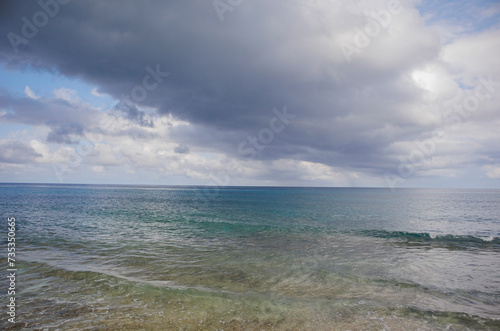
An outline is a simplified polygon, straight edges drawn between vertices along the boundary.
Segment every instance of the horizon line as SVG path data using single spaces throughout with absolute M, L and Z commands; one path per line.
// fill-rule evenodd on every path
M 500 188 L 469 187 L 395 187 L 395 188 L 380 186 L 303 186 L 281 185 L 215 185 L 193 184 L 124 184 L 102 183 L 65 183 L 43 182 L 0 182 L 0 185 L 39 185 L 62 186 L 66 185 L 71 186 L 118 186 L 131 187 L 135 186 L 140 187 L 179 187 L 194 188 L 198 187 L 215 188 L 288 188 L 329 189 L 385 189 L 389 190 L 406 189 L 421 189 L 450 190 L 460 189 L 481 190 L 500 190 Z

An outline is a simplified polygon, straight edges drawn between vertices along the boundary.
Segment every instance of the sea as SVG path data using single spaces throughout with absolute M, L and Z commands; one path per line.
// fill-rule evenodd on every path
M 2 224 L 0 236 L 1 280 L 0 329 L 7 330 L 500 330 L 500 190 L 448 189 L 322 188 L 274 187 L 140 186 L 37 184 L 0 184 L 0 205 Z M 15 294 L 9 295 L 7 255 L 9 218 L 15 218 Z M 11 297 L 15 298 L 15 322 L 9 321 L 8 307 Z

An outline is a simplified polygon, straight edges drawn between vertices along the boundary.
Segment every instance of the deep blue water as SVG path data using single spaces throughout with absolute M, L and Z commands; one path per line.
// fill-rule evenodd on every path
M 62 328 L 81 328 L 108 327 L 158 329 L 168 328 L 207 329 L 283 329 L 380 328 L 447 328 L 498 329 L 500 314 L 500 190 L 333 188 L 181 187 L 12 184 L 0 184 L 0 204 L 3 219 L 16 217 L 19 267 L 19 327 L 50 326 Z

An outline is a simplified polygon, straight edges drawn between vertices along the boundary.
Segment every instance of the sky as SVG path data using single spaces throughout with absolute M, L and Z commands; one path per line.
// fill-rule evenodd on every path
M 177 185 L 218 185 L 377 187 L 500 188 L 500 1 L 382 0 L 293 0 L 87 1 L 53 0 L 29 1 L 6 0 L 0 4 L 0 182 Z

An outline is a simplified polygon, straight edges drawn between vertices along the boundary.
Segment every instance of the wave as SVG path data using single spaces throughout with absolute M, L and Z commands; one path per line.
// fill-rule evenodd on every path
M 500 237 L 492 236 L 463 235 L 445 234 L 425 232 L 389 231 L 383 230 L 361 230 L 355 232 L 360 235 L 380 238 L 389 239 L 400 239 L 409 242 L 419 242 L 459 244 L 469 244 L 492 245 L 500 245 Z

